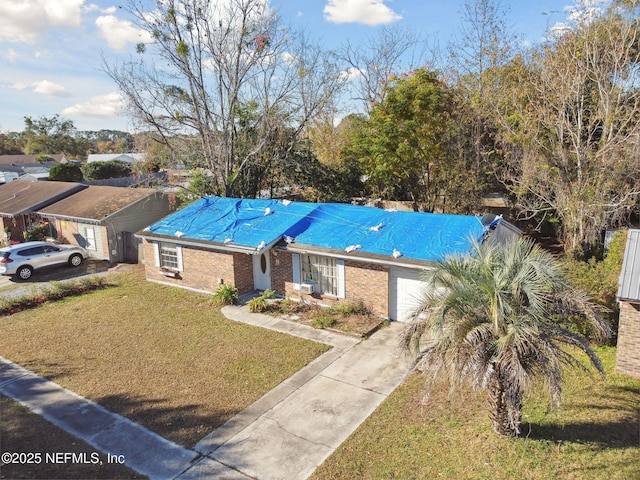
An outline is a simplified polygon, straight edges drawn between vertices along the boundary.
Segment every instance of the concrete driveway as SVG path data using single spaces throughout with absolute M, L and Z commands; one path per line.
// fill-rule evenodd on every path
M 59 281 L 70 280 L 84 276 L 107 273 L 113 267 L 105 261 L 90 259 L 85 259 L 81 265 L 77 267 L 66 266 L 56 267 L 52 267 L 34 272 L 32 276 L 29 280 L 25 281 L 20 280 L 16 277 L 10 276 L 0 276 L 0 296 L 16 296 L 29 293 L 36 289 L 46 286 L 53 281 Z

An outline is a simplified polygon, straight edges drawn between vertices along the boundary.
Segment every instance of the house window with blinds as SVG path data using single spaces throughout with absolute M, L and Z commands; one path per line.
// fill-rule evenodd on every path
M 159 253 L 160 267 L 174 269 L 179 270 L 180 266 L 178 254 L 178 249 L 177 245 L 170 243 L 163 243 L 165 242 L 159 244 Z
M 338 272 L 336 266 L 336 259 L 314 255 L 300 255 L 301 271 L 301 278 L 302 282 L 312 282 L 316 284 L 319 293 L 338 296 Z

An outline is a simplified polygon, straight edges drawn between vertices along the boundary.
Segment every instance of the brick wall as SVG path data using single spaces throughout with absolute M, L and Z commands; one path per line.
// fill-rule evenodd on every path
M 234 252 L 232 255 L 233 259 L 234 285 L 238 290 L 240 294 L 246 293 L 254 290 L 253 265 L 253 255 Z
M 628 375 L 640 379 L 640 305 L 627 302 L 621 302 L 621 306 L 618 335 L 616 365 L 616 372 Z
M 292 255 L 288 252 L 272 250 L 271 263 L 272 289 L 281 295 L 298 297 L 300 292 L 293 290 L 292 267 Z
M 389 283 L 388 269 L 382 266 L 369 264 L 361 262 L 345 261 L 345 299 L 341 299 L 328 295 L 312 294 L 314 295 L 303 294 L 293 288 L 292 268 L 292 254 L 288 252 L 278 251 L 276 256 L 272 256 L 272 288 L 279 294 L 294 298 L 299 298 L 327 305 L 332 305 L 342 302 L 352 302 L 361 301 L 376 314 L 384 317 L 388 316 Z
M 145 240 L 143 244 L 146 274 L 149 280 L 212 293 L 217 290 L 220 278 L 226 284 L 234 285 L 241 294 L 254 290 L 253 267 L 253 256 L 243 253 L 219 252 L 192 247 L 182 247 L 182 255 L 183 271 L 175 278 L 162 275 L 155 263 L 153 243 Z M 336 303 L 362 301 L 371 311 L 386 318 L 389 313 L 389 272 L 387 267 L 352 261 L 345 261 L 345 300 L 328 295 L 306 295 L 293 288 L 292 254 L 284 251 L 271 251 L 271 286 L 278 294 L 293 298 L 301 298 L 323 304 L 331 305 Z
M 389 269 L 380 265 L 368 264 L 360 262 L 347 261 L 345 264 L 345 293 L 348 300 L 353 301 L 361 301 L 373 312 L 384 317 L 388 317 L 389 313 Z
M 0 233 L 2 233 L 2 239 L 4 239 L 4 229 L 8 228 L 10 232 L 10 241 L 19 242 L 23 242 L 25 233 L 27 228 L 25 221 L 26 219 L 25 215 L 21 215 L 12 218 L 8 217 L 0 217 L 0 229 L 1 227 Z
M 169 277 L 160 273 L 158 268 L 155 264 L 155 257 L 153 243 L 145 240 L 143 244 L 145 268 L 147 279 L 170 284 L 185 288 L 214 293 L 218 289 L 220 279 L 225 284 L 232 285 L 238 288 L 240 295 L 253 290 L 252 256 L 246 254 L 215 251 L 183 246 L 181 250 L 183 269 L 176 278 Z

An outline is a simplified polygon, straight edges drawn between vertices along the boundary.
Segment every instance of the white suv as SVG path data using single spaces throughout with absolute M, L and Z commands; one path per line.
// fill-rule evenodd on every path
M 69 245 L 55 245 L 47 242 L 33 241 L 13 245 L 8 247 L 0 248 L 0 275 L 16 275 L 22 280 L 26 280 L 30 278 L 34 270 L 38 270 L 45 267 L 57 265 L 64 265 L 79 266 L 86 256 L 85 250 L 79 246 Z

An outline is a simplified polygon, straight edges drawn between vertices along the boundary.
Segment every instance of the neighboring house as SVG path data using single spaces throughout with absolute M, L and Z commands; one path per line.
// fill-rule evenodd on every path
M 627 241 L 624 256 L 623 266 L 621 271 L 618 297 L 620 304 L 620 313 L 617 346 L 616 372 L 629 375 L 640 379 L 640 230 L 633 229 L 628 231 Z
M 119 154 L 89 154 L 87 159 L 87 163 L 112 161 L 113 160 L 129 163 L 134 163 L 143 162 L 145 159 L 145 153 L 121 153 Z
M 58 164 L 57 162 L 38 162 L 34 163 L 2 164 L 0 164 L 0 176 L 2 177 L 3 183 L 8 183 L 8 182 L 19 178 L 27 180 L 48 180 L 49 176 L 49 172 L 52 167 Z
M 494 216 L 488 218 L 471 216 L 392 211 L 344 204 L 317 204 L 275 200 L 204 197 L 136 234 L 144 240 L 146 274 L 149 281 L 168 284 L 203 292 L 215 292 L 221 283 L 234 285 L 241 293 L 272 288 L 282 296 L 328 304 L 344 301 L 362 301 L 375 313 L 394 320 L 403 320 L 413 307 L 422 287 L 420 272 L 448 254 L 470 253 L 474 240 L 482 241 L 489 235 L 505 238 L 521 234 L 519 230 Z
M 137 263 L 139 258 L 139 241 L 132 235 L 142 228 L 168 215 L 175 210 L 175 205 L 170 200 L 168 195 L 158 190 L 146 188 L 128 188 L 104 186 L 88 186 L 87 188 L 73 195 L 39 210 L 38 214 L 54 223 L 59 236 L 64 238 L 67 243 L 76 244 L 85 248 L 90 258 L 105 260 L 111 263 L 124 262 Z
M 42 219 L 36 212 L 40 209 L 67 197 L 88 187 L 79 183 L 48 181 L 43 182 L 24 180 L 19 179 L 0 186 L 0 227 L 8 236 L 10 241 L 24 241 L 27 229 L 41 223 Z
M 0 165 L 10 165 L 33 164 L 37 164 L 37 158 L 41 155 L 34 155 L 18 154 L 16 155 L 0 155 Z M 56 154 L 54 155 L 48 155 L 52 160 L 53 163 L 64 163 L 68 161 L 64 154 Z M 45 163 L 50 163 L 48 162 L 42 162 Z
M 51 161 L 40 162 L 36 161 L 39 155 L 0 155 L 0 183 L 7 183 L 18 178 L 23 178 L 27 180 L 48 180 L 49 170 L 55 165 L 59 163 L 65 163 L 69 161 L 62 153 L 58 155 L 49 155 Z

